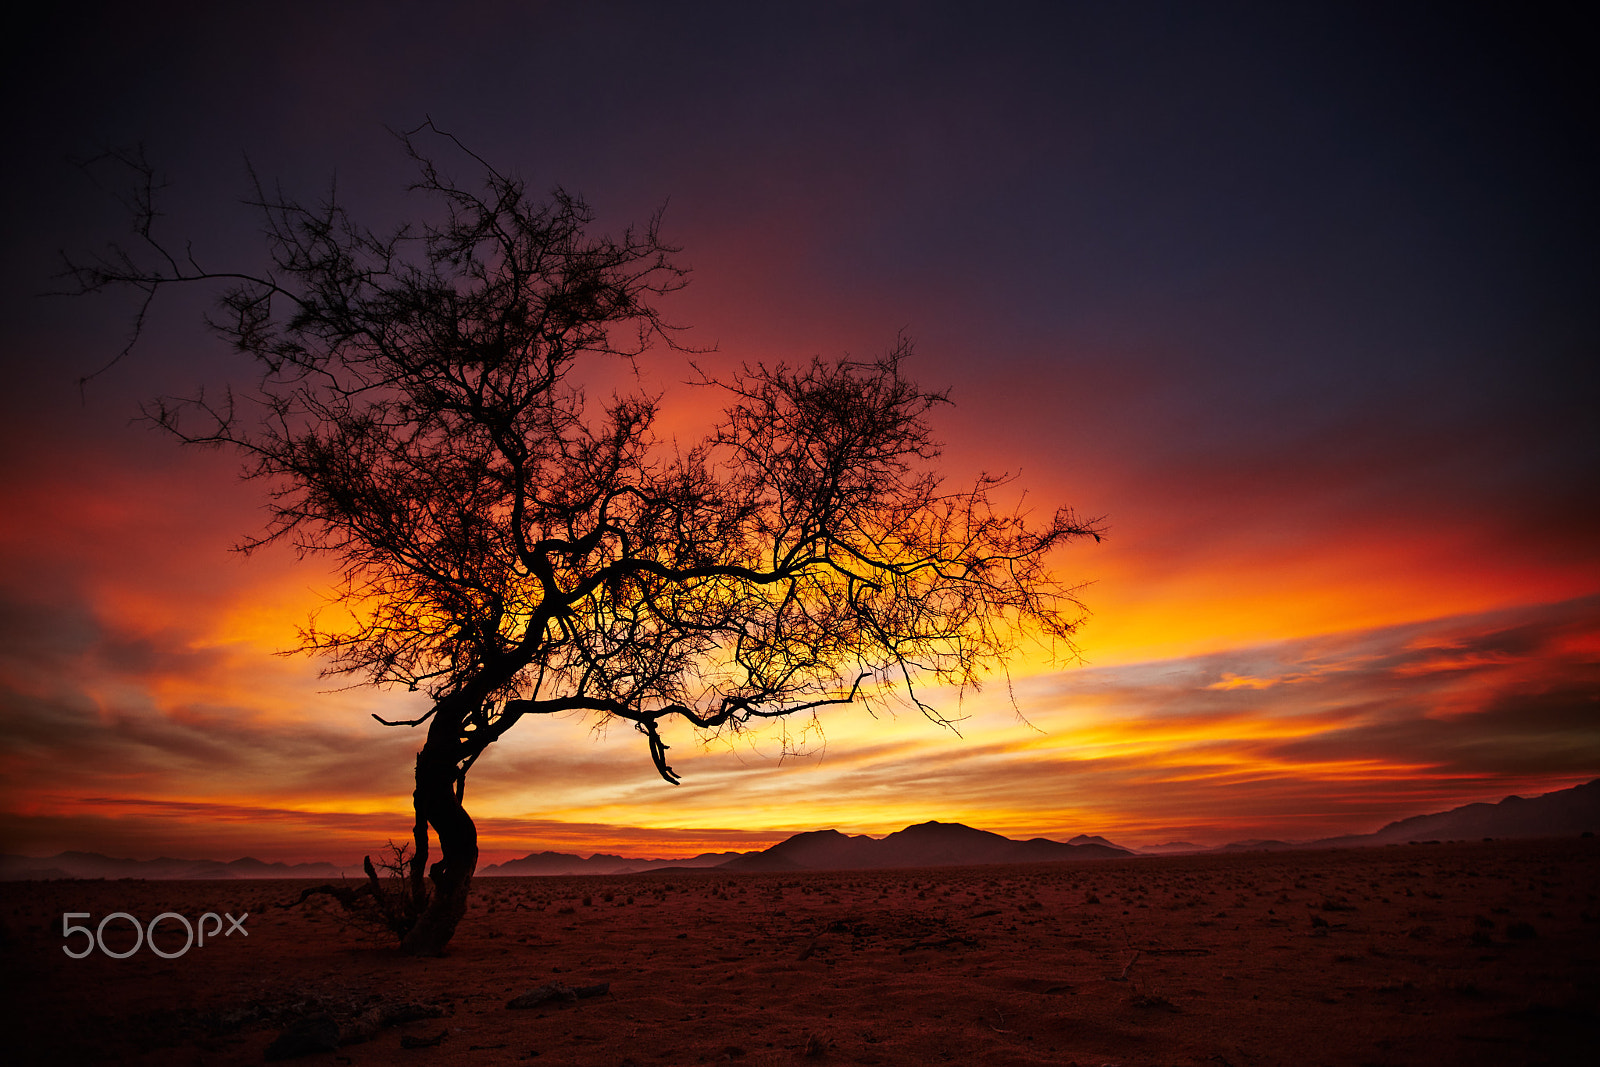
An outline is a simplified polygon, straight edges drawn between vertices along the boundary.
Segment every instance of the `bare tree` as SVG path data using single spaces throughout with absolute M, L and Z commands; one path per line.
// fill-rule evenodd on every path
M 652 436 L 658 398 L 633 394 L 590 405 L 580 379 L 595 361 L 673 352 L 692 367 L 654 303 L 686 282 L 656 224 L 601 237 L 583 200 L 558 189 L 545 200 L 467 152 L 483 183 L 471 190 L 447 177 L 415 141 L 401 138 L 420 174 L 414 186 L 439 208 L 433 221 L 382 235 L 357 225 L 335 201 L 310 207 L 256 184 L 251 204 L 264 217 L 269 266 L 255 272 L 214 271 L 155 237 L 151 174 L 141 157 L 123 156 L 142 178 L 133 204 L 138 243 L 67 265 L 78 292 L 133 286 L 150 301 L 166 286 L 213 281 L 224 288 L 208 324 L 256 366 L 255 384 L 220 396 L 157 401 L 148 416 L 187 443 L 235 448 L 270 492 L 272 523 L 245 547 L 283 541 L 340 562 L 346 623 L 305 629 L 302 648 L 326 656 L 328 673 L 426 692 L 434 703 L 420 718 L 383 724 L 427 728 L 415 769 L 413 849 L 402 900 L 371 886 L 408 952 L 439 954 L 463 915 L 478 854 L 477 831 L 463 804 L 467 773 L 489 746 L 525 717 L 578 710 L 629 722 L 644 736 L 656 771 L 676 784 L 659 724 L 675 715 L 709 732 L 843 704 L 908 700 L 934 720 L 947 721 L 923 697 L 929 682 L 976 686 L 1028 632 L 1066 649 L 1082 606 L 1045 561 L 1052 548 L 1098 531 L 1063 508 L 1041 525 L 995 506 L 996 477 L 953 492 L 926 465 L 939 456 L 926 416 L 947 397 L 921 390 L 902 373 L 911 347 L 903 339 L 879 359 L 747 366 L 724 380 L 698 379 L 729 397 L 723 418 L 701 442 L 684 450 Z M 431 827 L 440 855 L 429 867 Z

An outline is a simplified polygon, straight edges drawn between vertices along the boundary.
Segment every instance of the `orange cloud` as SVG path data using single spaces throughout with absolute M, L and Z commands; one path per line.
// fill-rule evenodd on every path
M 1593 563 L 1552 553 L 1548 562 L 1492 553 L 1492 529 L 1463 525 L 1442 538 L 1420 515 L 1400 517 L 1381 540 L 1363 536 L 1356 516 L 1285 489 L 1264 494 L 1280 509 L 1250 527 L 1226 521 L 1226 495 L 1174 518 L 1154 508 L 1171 483 L 1127 476 L 1136 491 L 1105 544 L 1073 546 L 1059 558 L 1065 573 L 1099 579 L 1085 594 L 1096 612 L 1082 632 L 1086 666 L 1061 669 L 1025 651 L 981 693 L 932 695 L 960 724 L 960 738 L 910 712 L 885 720 L 842 709 L 808 737 L 803 722 L 706 742 L 685 729 L 668 735 L 684 786 L 660 783 L 630 730 L 597 734 L 580 718 L 523 724 L 474 767 L 470 795 L 491 857 L 540 848 L 667 851 L 773 839 L 821 826 L 881 834 L 927 818 L 953 819 L 1019 835 L 1101 832 L 1151 838 L 1311 837 L 1357 829 L 1459 802 L 1563 787 L 1600 769 L 1593 728 L 1600 629 L 1595 623 Z M 255 492 L 210 458 L 149 471 L 62 452 L 16 482 L 0 540 L 12 563 L 0 581 L 0 806 L 19 814 L 18 840 L 36 848 L 90 847 L 88 839 L 176 854 L 278 850 L 265 858 L 314 859 L 335 843 L 353 854 L 407 832 L 410 761 L 420 737 L 373 723 L 421 711 L 418 697 L 362 690 L 329 692 L 312 659 L 274 657 L 318 600 L 326 572 L 272 552 L 243 561 L 225 550 L 255 519 Z M 1129 472 L 1111 469 L 1077 487 L 1054 485 L 1050 469 L 1025 479 L 1042 499 L 1075 499 L 1093 514 Z M 258 849 L 244 841 L 252 810 L 277 812 Z M 697 398 L 670 410 L 672 429 L 704 415 Z M 953 479 L 974 462 L 971 446 L 951 458 Z M 1296 531 L 1313 520 L 1324 524 L 1315 538 Z

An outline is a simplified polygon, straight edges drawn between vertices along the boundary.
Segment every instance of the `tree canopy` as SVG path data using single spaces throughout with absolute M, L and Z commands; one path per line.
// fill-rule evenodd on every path
M 905 375 L 912 345 L 902 337 L 879 358 L 748 364 L 721 378 L 702 372 L 656 304 L 687 280 L 655 218 L 616 237 L 597 233 L 585 201 L 559 188 L 544 198 L 462 149 L 481 183 L 459 184 L 411 136 L 403 138 L 433 212 L 428 221 L 380 234 L 358 225 L 335 199 L 309 206 L 256 183 L 251 203 L 265 221 L 266 267 L 222 272 L 175 253 L 155 234 L 151 173 L 137 157 L 136 244 L 68 265 L 81 292 L 133 285 L 150 301 L 166 286 L 210 281 L 223 286 L 209 325 L 256 368 L 252 385 L 152 404 L 148 416 L 187 442 L 236 449 L 270 494 L 271 522 L 249 545 L 281 541 L 339 562 L 338 622 L 324 614 L 303 631 L 303 649 L 323 655 L 330 673 L 428 693 L 434 705 L 418 719 L 387 723 L 429 727 L 419 760 L 413 889 L 420 897 L 430 824 L 445 855 L 432 874 L 441 895 L 470 879 L 477 843 L 461 805 L 468 770 L 490 745 L 526 716 L 579 710 L 626 721 L 645 735 L 656 772 L 676 783 L 659 726 L 674 715 L 708 731 L 845 704 L 905 699 L 942 722 L 925 688 L 940 681 L 975 686 L 1028 633 L 1067 648 L 1083 607 L 1046 557 L 1067 540 L 1100 533 L 1064 507 L 1041 523 L 995 503 L 1000 476 L 953 490 L 939 477 L 928 415 L 948 397 L 919 387 Z M 639 391 L 594 402 L 584 387 L 596 361 L 677 358 L 699 386 L 724 397 L 724 412 L 700 441 L 685 445 L 654 434 L 660 398 Z

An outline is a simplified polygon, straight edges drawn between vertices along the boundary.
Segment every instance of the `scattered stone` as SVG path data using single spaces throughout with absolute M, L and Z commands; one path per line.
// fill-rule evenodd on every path
M 381 1030 L 394 1026 L 424 1019 L 437 1018 L 444 1014 L 443 1009 L 436 1006 L 414 1003 L 387 1002 L 373 1007 L 362 1013 L 341 1029 L 339 1044 L 346 1045 L 364 1042 L 376 1036 Z
M 553 983 L 538 986 L 508 1001 L 507 1007 L 513 1009 L 529 1009 L 556 1002 L 570 1002 L 606 994 L 609 990 L 609 983 L 605 982 L 577 987 L 569 987 L 561 983 Z
M 288 1026 L 266 1050 L 265 1058 L 270 1061 L 283 1060 L 319 1052 L 333 1051 L 339 1046 L 340 1028 L 332 1016 L 320 1014 L 299 1019 Z
M 404 1049 L 411 1049 L 430 1048 L 439 1046 L 448 1035 L 448 1030 L 442 1030 L 431 1038 L 423 1038 L 410 1035 L 402 1035 L 400 1041 L 400 1047 Z M 497 1048 L 502 1046 L 488 1046 Z
M 978 943 L 974 938 L 953 935 L 942 939 L 919 941 L 903 947 L 899 950 L 901 954 L 927 949 L 953 949 L 959 947 L 976 947 Z
M 1165 1011 L 1172 1013 L 1181 1013 L 1181 1009 L 1165 997 L 1152 994 L 1139 994 L 1130 998 L 1130 1004 L 1136 1008 Z
M 562 983 L 548 983 L 536 987 L 508 1001 L 507 1008 L 514 1009 L 526 1009 L 535 1008 L 551 1002 L 574 1001 L 578 998 L 574 990 Z

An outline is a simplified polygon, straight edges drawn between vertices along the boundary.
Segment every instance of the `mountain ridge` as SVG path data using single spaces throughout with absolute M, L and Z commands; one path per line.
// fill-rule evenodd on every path
M 1600 832 L 1600 778 L 1580 785 L 1529 798 L 1512 795 L 1494 803 L 1481 802 L 1393 821 L 1375 832 L 1306 841 L 1246 840 L 1209 848 L 1180 841 L 1139 849 L 1117 845 L 1102 836 L 1080 834 L 1063 843 L 1039 837 L 1020 841 L 958 823 L 930 821 L 909 826 L 879 839 L 830 829 L 800 832 L 764 850 L 701 854 L 679 859 L 636 859 L 601 852 L 585 857 L 548 850 L 482 868 L 480 877 L 589 874 L 625 874 L 667 869 L 718 869 L 732 871 L 795 871 L 1044 862 L 1184 854 L 1214 854 L 1246 851 L 1362 847 L 1412 842 L 1570 836 Z M 326 862 L 287 864 L 244 857 L 231 861 L 175 859 L 133 860 L 80 851 L 66 851 L 45 858 L 0 853 L 0 880 L 88 879 L 211 880 L 364 878 L 359 864 L 344 866 Z
M 835 830 L 812 831 L 793 836 L 766 850 L 745 854 L 719 866 L 724 870 L 756 871 L 844 869 L 876 869 L 1058 861 L 1132 856 L 1134 852 L 1107 844 L 1072 845 L 1040 838 L 1018 841 L 958 823 L 945 823 L 935 820 L 909 826 L 877 840 L 863 835 L 845 835 Z

